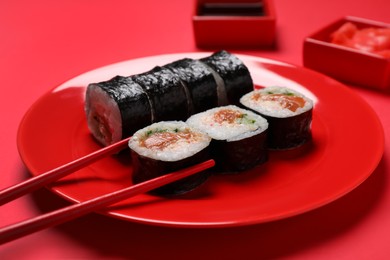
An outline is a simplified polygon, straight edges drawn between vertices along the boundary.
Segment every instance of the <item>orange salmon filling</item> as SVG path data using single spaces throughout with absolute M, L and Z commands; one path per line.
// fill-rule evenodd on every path
M 230 124 L 234 123 L 236 120 L 243 117 L 242 113 L 229 109 L 223 109 L 214 114 L 214 121 L 218 123 L 228 122 Z
M 255 93 L 252 97 L 253 100 L 257 101 L 261 99 L 263 101 L 273 101 L 277 102 L 284 108 L 288 109 L 293 112 L 294 112 L 299 108 L 300 108 L 304 107 L 305 103 L 305 101 L 302 97 L 290 95 L 280 94 L 272 94 L 262 95 L 259 93 Z
M 166 131 L 162 132 L 157 132 L 150 135 L 146 138 L 141 141 L 140 145 L 149 149 L 155 149 L 162 150 L 171 145 L 176 143 L 180 140 L 184 140 L 188 143 L 192 141 L 197 140 L 200 135 L 199 133 L 195 133 L 190 131 L 191 130 L 186 129 L 185 131 L 176 133 Z

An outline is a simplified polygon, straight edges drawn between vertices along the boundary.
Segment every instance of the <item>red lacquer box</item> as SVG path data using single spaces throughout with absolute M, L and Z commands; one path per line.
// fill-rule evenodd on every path
M 255 48 L 270 47 L 274 45 L 275 37 L 276 15 L 272 0 L 197 0 L 195 3 L 193 19 L 193 26 L 194 34 L 197 46 L 201 48 L 222 48 L 226 47 L 243 48 Z
M 303 60 L 304 66 L 321 72 L 341 81 L 348 83 L 388 91 L 390 88 L 390 59 L 374 53 L 358 50 L 353 48 L 331 43 L 331 35 L 343 25 L 347 22 L 353 23 L 360 30 L 364 28 L 390 28 L 389 24 L 356 17 L 347 16 L 336 21 L 328 25 L 316 32 L 306 38 L 304 42 L 303 55 Z

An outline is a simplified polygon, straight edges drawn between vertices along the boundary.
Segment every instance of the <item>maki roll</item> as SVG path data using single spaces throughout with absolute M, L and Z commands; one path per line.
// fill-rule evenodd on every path
M 188 58 L 185 58 L 180 60 L 173 62 L 164 66 L 172 70 L 185 84 L 190 98 L 189 98 L 191 106 L 191 114 L 202 112 L 206 110 L 218 106 L 217 84 L 212 73 L 206 65 L 200 61 Z
M 130 140 L 129 145 L 131 153 L 133 168 L 133 182 L 138 183 L 202 162 L 209 159 L 209 146 L 211 139 L 208 135 L 198 130 L 193 128 L 181 121 L 163 121 L 148 126 L 136 132 Z M 195 188 L 207 180 L 209 173 L 204 171 L 175 182 L 156 189 L 153 192 L 160 195 L 175 195 L 187 192 Z
M 253 82 L 250 73 L 248 69 L 243 62 L 234 55 L 226 51 L 222 50 L 222 51 L 217 52 L 208 57 L 201 59 L 199 59 L 212 69 L 210 70 L 214 71 L 214 75 L 216 79 L 219 84 L 218 88 L 219 94 L 219 105 L 225 105 L 229 104 L 238 105 L 240 97 L 249 92 L 253 90 Z
M 311 139 L 311 130 L 310 128 L 312 119 L 313 101 L 296 91 L 283 87 L 268 87 L 263 89 L 255 90 L 245 95 L 240 99 L 241 105 L 254 111 L 266 118 L 269 122 L 268 143 L 269 148 L 278 150 L 283 149 L 291 149 L 302 145 Z
M 137 130 L 154 122 L 176 120 L 185 120 L 193 114 L 205 111 L 214 107 L 231 104 L 237 104 L 240 97 L 244 94 L 253 90 L 253 83 L 247 67 L 235 56 L 225 51 L 221 51 L 199 60 L 185 58 L 162 66 L 158 66 L 147 72 L 126 77 L 117 76 L 107 81 L 88 84 L 85 100 L 85 110 L 89 129 L 93 136 L 103 145 L 109 145 L 130 136 Z
M 146 125 L 151 124 L 152 120 L 152 109 L 150 105 L 149 99 L 146 93 L 139 84 L 126 77 L 116 76 L 110 80 L 103 82 L 89 84 L 86 91 L 85 110 L 89 129 L 97 141 L 104 145 L 109 145 L 119 141 L 131 135 L 137 130 Z
M 167 68 L 161 67 L 156 67 L 148 72 L 131 76 L 131 79 L 140 85 L 148 95 L 151 101 L 151 105 L 154 113 L 153 122 L 157 122 L 167 120 L 185 120 L 191 115 L 189 107 L 189 98 L 187 95 L 184 84 L 177 75 Z
M 266 139 L 268 124 L 264 118 L 248 110 L 242 109 L 233 105 L 214 108 L 192 116 L 186 122 L 191 126 L 205 132 L 213 139 L 211 145 L 211 154 L 216 163 L 216 167 L 220 173 L 233 173 L 249 169 L 266 161 L 268 157 L 266 143 Z

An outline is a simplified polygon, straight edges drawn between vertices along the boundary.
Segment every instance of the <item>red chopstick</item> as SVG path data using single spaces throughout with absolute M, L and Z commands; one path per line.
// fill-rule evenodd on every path
M 25 181 L 0 191 L 0 206 L 17 198 L 35 190 L 42 187 L 86 166 L 104 157 L 118 152 L 128 147 L 128 142 L 131 138 L 129 137 L 109 146 L 105 147 L 80 158 L 49 171 L 34 177 L 30 178 Z
M 146 192 L 178 180 L 207 169 L 214 166 L 215 164 L 214 160 L 209 160 L 199 164 L 171 173 L 120 190 L 89 200 L 75 204 L 40 216 L 5 227 L 0 229 L 0 244 L 3 244 L 46 228 L 57 225 L 76 218 L 86 214 L 103 208 L 107 206 L 123 200 L 130 197 Z

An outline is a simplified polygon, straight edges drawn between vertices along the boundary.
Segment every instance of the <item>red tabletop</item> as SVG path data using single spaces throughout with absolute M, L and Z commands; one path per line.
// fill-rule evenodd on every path
M 390 237 L 390 185 L 388 168 L 390 143 L 386 139 L 384 156 L 373 174 L 361 185 L 343 197 L 321 208 L 293 217 L 268 223 L 240 227 L 203 229 L 159 227 L 123 221 L 96 214 L 91 214 L 59 226 L 42 231 L 0 246 L 0 259 L 276 259 L 388 259 L 390 252 L 388 241 Z M 171 53 L 205 51 L 196 47 L 194 39 L 191 18 L 193 13 L 194 1 L 171 0 L 115 1 L 49 1 L 45 0 L 27 1 L 0 1 L 0 79 L 1 83 L 0 106 L 1 115 L 0 154 L 0 190 L 28 178 L 29 174 L 19 156 L 16 144 L 18 126 L 29 107 L 43 94 L 67 80 L 85 72 L 108 64 L 141 57 Z M 304 38 L 321 27 L 346 15 L 351 15 L 390 23 L 390 2 L 386 0 L 357 1 L 321 0 L 316 1 L 306 0 L 274 0 L 277 17 L 277 46 L 270 49 L 228 49 L 233 52 L 280 60 L 302 66 L 302 51 Z M 10 203 L 0 207 L 0 227 L 45 213 L 70 204 L 44 188 Z M 349 86 L 374 109 L 381 121 L 386 135 L 390 134 L 390 100 L 390 96 L 371 89 Z

